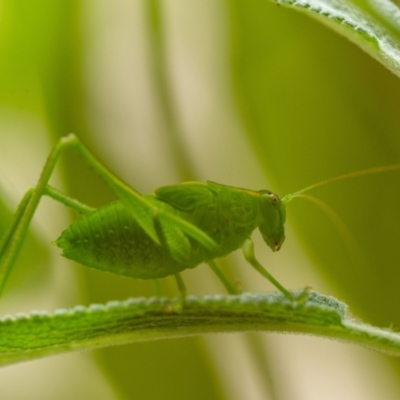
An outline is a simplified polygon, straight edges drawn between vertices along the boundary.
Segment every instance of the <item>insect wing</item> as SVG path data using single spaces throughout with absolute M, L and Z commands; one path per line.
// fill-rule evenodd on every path
M 166 203 L 179 210 L 190 211 L 203 204 L 209 204 L 213 202 L 215 198 L 214 192 L 208 188 L 206 184 L 198 182 L 188 182 L 181 184 L 161 187 L 155 190 L 156 198 Z M 217 247 L 215 241 L 199 228 L 176 215 L 171 213 L 163 214 L 165 218 L 169 219 L 187 235 L 191 237 L 208 249 L 214 251 Z
M 155 190 L 156 197 L 169 204 L 177 209 L 187 211 L 193 210 L 196 206 L 214 201 L 214 193 L 210 190 L 206 184 L 199 182 L 187 182 L 181 184 L 161 187 Z
M 157 233 L 158 232 L 161 243 L 166 246 L 169 252 L 174 259 L 184 264 L 188 263 L 190 259 L 191 245 L 188 239 L 185 235 L 180 229 L 176 227 L 176 224 L 169 219 L 162 215 L 155 218 L 154 221 Z

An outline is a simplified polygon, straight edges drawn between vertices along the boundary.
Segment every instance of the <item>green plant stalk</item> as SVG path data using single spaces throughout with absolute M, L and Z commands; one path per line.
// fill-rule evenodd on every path
M 400 356 L 400 334 L 367 325 L 350 317 L 346 305 L 331 297 L 324 296 L 312 291 L 308 300 L 302 304 L 287 300 L 281 293 L 247 293 L 227 296 L 219 295 L 200 297 L 189 296 L 182 310 L 179 299 L 153 298 L 136 298 L 123 301 L 115 301 L 102 305 L 78 306 L 71 309 L 57 310 L 51 314 L 46 312 L 33 312 L 29 315 L 5 316 L 0 323 L 0 365 L 4 365 L 77 350 L 86 350 L 113 345 L 152 340 L 191 336 L 209 333 L 236 332 L 252 331 L 309 334 L 362 345 L 395 356 Z M 301 291 L 293 293 L 295 297 Z

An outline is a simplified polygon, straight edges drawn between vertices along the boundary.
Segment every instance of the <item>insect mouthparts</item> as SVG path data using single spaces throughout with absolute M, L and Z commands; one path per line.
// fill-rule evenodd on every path
M 273 250 L 275 253 L 275 251 L 279 251 L 283 243 L 285 238 L 284 237 L 278 241 L 275 242 L 275 246 Z

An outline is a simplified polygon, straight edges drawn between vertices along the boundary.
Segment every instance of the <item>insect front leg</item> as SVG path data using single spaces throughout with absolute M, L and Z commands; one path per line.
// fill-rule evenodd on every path
M 284 294 L 287 299 L 293 301 L 294 299 L 293 295 L 278 282 L 263 266 L 259 263 L 255 257 L 254 250 L 254 245 L 253 241 L 248 237 L 244 242 L 242 246 L 243 253 L 246 260 L 262 275 L 266 278 L 279 290 Z

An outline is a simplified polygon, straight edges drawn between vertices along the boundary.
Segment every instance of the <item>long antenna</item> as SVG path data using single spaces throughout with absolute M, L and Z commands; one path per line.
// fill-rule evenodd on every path
M 349 179 L 366 175 L 381 173 L 391 171 L 400 170 L 400 163 L 390 165 L 375 167 L 341 175 L 328 179 L 319 182 L 306 187 L 294 193 L 285 196 L 281 199 L 285 204 L 289 203 L 293 198 L 297 197 L 306 192 L 318 187 L 331 183 L 338 181 Z

